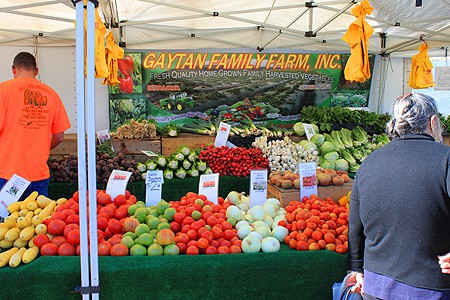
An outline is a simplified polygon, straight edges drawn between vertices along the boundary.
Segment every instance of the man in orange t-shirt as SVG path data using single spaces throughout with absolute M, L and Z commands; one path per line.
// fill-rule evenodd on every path
M 0 188 L 15 174 L 32 182 L 21 197 L 21 201 L 35 190 L 41 195 L 48 196 L 48 186 L 50 179 L 50 174 L 47 162 L 51 149 L 60 144 L 64 138 L 64 131 L 69 129 L 71 125 L 61 99 L 54 90 L 35 78 L 38 73 L 35 56 L 27 52 L 21 52 L 14 58 L 12 67 L 13 79 L 0 83 Z

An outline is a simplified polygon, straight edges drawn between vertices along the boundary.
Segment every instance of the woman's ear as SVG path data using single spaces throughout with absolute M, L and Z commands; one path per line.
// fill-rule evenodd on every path
M 433 136 L 438 142 L 442 142 L 443 141 L 441 124 L 439 118 L 435 115 L 433 115 L 430 119 L 430 127 Z

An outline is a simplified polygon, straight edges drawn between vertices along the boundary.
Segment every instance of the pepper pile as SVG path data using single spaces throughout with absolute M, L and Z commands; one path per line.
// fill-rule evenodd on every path
M 230 148 L 226 146 L 216 147 L 213 145 L 209 145 L 202 150 L 199 155 L 199 158 L 207 163 L 214 173 L 219 173 L 220 176 L 249 176 L 251 169 L 268 169 L 268 160 L 262 153 L 260 149 L 252 148 L 247 149 L 242 147 Z

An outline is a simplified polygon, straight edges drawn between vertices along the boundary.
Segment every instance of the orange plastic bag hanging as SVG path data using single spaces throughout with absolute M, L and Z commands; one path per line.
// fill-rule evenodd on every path
M 373 9 L 367 0 L 365 0 L 351 10 L 352 14 L 357 18 L 349 27 L 342 39 L 343 40 L 350 45 L 351 53 L 344 70 L 345 79 L 350 81 L 363 82 L 371 77 L 368 53 L 369 38 L 373 33 L 373 29 L 365 20 L 365 15 L 371 14 Z
M 412 57 L 412 62 L 411 71 L 408 83 L 409 86 L 416 89 L 421 89 L 431 87 L 435 85 L 432 74 L 431 69 L 432 71 L 433 66 L 429 58 L 428 51 L 428 47 L 426 43 L 423 43 L 418 49 L 419 53 Z

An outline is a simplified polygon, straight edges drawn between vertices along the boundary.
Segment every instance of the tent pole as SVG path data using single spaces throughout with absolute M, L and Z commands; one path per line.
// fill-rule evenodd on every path
M 87 221 L 87 198 L 86 175 L 86 141 L 85 118 L 85 95 L 84 62 L 84 11 L 83 2 L 80 1 L 76 3 L 76 67 L 77 74 L 76 78 L 77 94 L 77 137 L 78 171 L 79 208 L 80 222 L 80 254 L 81 276 L 81 293 L 83 299 L 90 299 L 90 294 L 84 291 L 89 288 L 90 284 L 89 271 L 89 264 L 88 239 L 87 234 L 88 230 Z
M 96 193 L 97 189 L 96 182 L 96 152 L 95 145 L 96 141 L 95 134 L 95 54 L 95 21 L 94 14 L 99 2 L 95 1 L 97 6 L 94 6 L 93 0 L 87 2 L 87 88 L 87 116 L 88 170 L 89 216 L 90 255 L 91 289 L 92 299 L 99 299 L 99 293 L 98 250 L 97 237 L 97 200 Z

